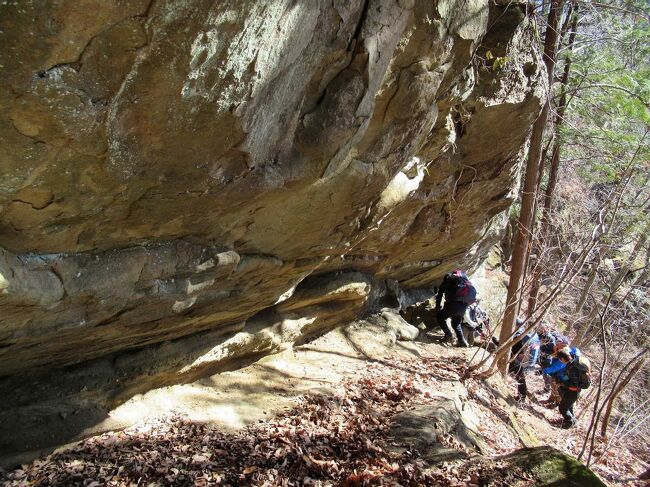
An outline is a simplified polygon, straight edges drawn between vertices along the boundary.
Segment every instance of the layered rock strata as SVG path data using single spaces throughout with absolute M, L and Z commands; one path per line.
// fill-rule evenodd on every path
M 50 447 L 74 436 L 132 394 L 232 367 L 320 333 L 362 314 L 388 290 L 411 289 L 432 284 L 453 266 L 474 268 L 494 241 L 513 198 L 528 130 L 539 110 L 544 86 L 534 31 L 523 4 L 413 0 L 236 2 L 141 0 L 78 0 L 57 2 L 5 2 L 0 8 L 2 90 L 0 94 L 0 375 L 4 406 L 0 412 L 0 450 L 4 453 Z M 53 431 L 51 438 L 38 435 L 38 428 Z M 80 418 L 71 428 L 70 415 Z

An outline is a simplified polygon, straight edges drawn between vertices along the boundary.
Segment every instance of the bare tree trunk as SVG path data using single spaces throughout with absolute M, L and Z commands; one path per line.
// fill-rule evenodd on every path
M 586 464 L 590 465 L 594 447 L 597 425 L 605 408 L 613 398 L 623 375 L 632 364 L 636 367 L 637 361 L 647 354 L 649 350 L 647 347 L 643 349 L 623 366 L 614 381 L 612 388 L 600 404 L 600 398 L 602 394 L 604 386 L 603 378 L 605 375 L 607 362 L 608 346 L 604 333 L 603 335 L 604 355 L 602 366 L 600 370 L 600 378 L 596 392 L 596 397 L 591 401 L 594 406 L 591 420 L 584 439 L 581 451 L 577 457 L 580 461 L 590 443 L 590 447 Z M 611 293 L 608 299 L 604 306 L 603 314 L 601 314 L 601 325 L 603 324 L 602 319 L 607 312 L 612 297 Z M 603 332 L 605 328 L 601 326 Z
M 619 288 L 630 270 L 637 254 L 646 244 L 648 240 L 648 234 L 650 231 L 650 222 L 647 222 L 644 228 L 641 232 L 629 257 L 626 262 L 621 268 L 614 279 L 611 288 L 614 292 Z M 598 312 L 598 305 L 597 303 L 588 318 L 575 327 L 576 339 L 572 342 L 577 346 L 582 346 L 587 342 L 586 337 L 591 327 L 591 323 L 593 319 Z M 581 311 L 587 296 L 594 282 L 602 257 L 601 253 L 599 252 L 590 272 L 587 282 L 582 292 L 576 307 L 576 314 Z M 632 223 L 627 227 L 631 226 L 638 220 L 635 218 Z M 625 227 L 624 233 L 630 228 Z M 641 211 L 640 215 L 645 214 Z
M 643 359 L 637 362 L 632 368 L 626 377 L 616 386 L 615 386 L 610 395 L 601 424 L 601 436 L 605 437 L 614 403 L 618 395 L 622 392 L 632 379 L 639 371 L 646 361 Z
M 593 325 L 595 320 L 597 316 L 600 312 L 600 304 L 596 303 L 592 309 L 589 314 L 583 321 L 579 327 L 576 327 L 576 336 L 574 340 L 572 340 L 572 344 L 578 347 L 583 347 L 593 339 L 595 335 L 592 331 Z
M 632 264 L 633 264 L 636 256 L 645 245 L 648 239 L 648 232 L 650 232 L 650 219 L 641 232 L 629 257 L 626 261 L 624 265 L 622 265 L 613 282 L 612 288 L 617 289 L 622 284 L 625 278 L 632 268 Z
M 527 249 L 525 260 L 527 264 L 524 270 L 524 274 L 522 278 L 522 282 L 526 282 L 527 276 L 530 270 L 534 276 L 541 261 L 539 254 L 539 246 L 535 244 L 538 237 L 535 233 L 532 233 Z M 541 185 L 544 173 L 549 146 L 552 141 L 551 139 L 541 152 L 540 162 L 537 175 L 535 189 L 535 195 L 532 212 L 533 216 L 535 220 L 538 210 L 539 200 L 539 196 L 541 192 Z M 535 309 L 528 306 L 526 316 L 531 317 Z M 531 262 L 531 258 L 534 254 L 535 258 Z M 535 226 L 533 221 L 533 232 Z M 535 283 L 533 279 L 531 285 Z
M 600 313 L 600 327 L 603 349 L 603 359 L 600 371 L 599 384 L 594 402 L 593 412 L 590 424 L 588 428 L 582 448 L 577 458 L 581 459 L 589 444 L 589 450 L 586 465 L 590 465 L 595 443 L 596 429 L 603 410 L 603 406 L 600 402 L 603 380 L 608 361 L 608 353 L 609 353 L 605 323 L 605 317 L 607 313 L 613 297 L 613 293 L 611 289 Z M 603 223 L 602 227 L 606 229 L 601 236 L 601 238 L 609 234 L 613 228 L 611 224 L 615 221 L 622 202 L 623 195 L 631 179 L 634 172 L 634 168 L 633 163 L 638 155 L 646 135 L 647 131 L 638 147 L 628 163 L 621 181 L 620 190 L 618 195 L 613 203 L 614 207 L 610 219 L 610 225 L 608 226 Z M 611 197 L 614 193 L 610 193 L 607 204 L 611 203 Z M 647 353 L 646 349 L 641 353 Z
M 590 466 L 591 458 L 593 452 L 595 439 L 595 433 L 597 425 L 602 409 L 599 409 L 601 395 L 603 394 L 603 388 L 605 372 L 607 367 L 609 356 L 609 348 L 606 335 L 605 326 L 605 319 L 613 296 L 610 294 L 603 307 L 600 317 L 600 330 L 602 335 L 603 353 L 603 359 L 600 371 L 596 396 L 593 402 L 594 406 L 593 412 L 589 426 L 587 430 L 581 451 L 577 458 L 581 460 L 589 444 L 590 446 L 587 458 L 586 465 Z M 590 435 L 592 436 L 590 442 Z
M 555 63 L 558 25 L 563 6 L 564 0 L 552 0 L 549 12 L 544 47 L 544 61 L 546 66 L 549 83 L 549 92 L 541 112 L 532 129 L 524 186 L 522 193 L 522 203 L 516 232 L 506 304 L 500 335 L 500 339 L 504 342 L 511 336 L 521 300 L 520 295 L 526 263 L 527 248 L 532 227 L 535 190 L 541 154 L 550 105 L 550 99 Z M 509 357 L 509 351 L 499 362 L 499 370 L 505 375 Z
M 646 256 L 643 271 L 636 279 L 633 286 L 642 286 L 645 282 L 649 280 L 650 276 L 650 246 L 646 250 Z
M 595 261 L 593 262 L 589 272 L 587 281 L 581 292 L 578 302 L 575 309 L 575 313 L 577 314 L 581 312 L 583 308 L 590 290 L 593 285 L 599 267 L 602 259 L 601 257 L 601 253 L 597 252 Z
M 554 125 L 553 147 L 551 152 L 549 177 L 544 196 L 542 212 L 540 219 L 540 228 L 538 236 L 535 242 L 536 254 L 538 258 L 532 276 L 528 302 L 528 316 L 532 315 L 537 305 L 538 296 L 543 268 L 541 256 L 547 244 L 547 236 L 550 224 L 550 213 L 558 177 L 561 147 L 560 129 L 562 125 L 567 106 L 567 88 L 571 66 L 571 56 L 566 59 L 561 80 L 561 95 L 558 100 Z M 578 10 L 570 6 L 566 21 L 562 30 L 564 35 L 570 20 L 571 27 L 567 43 L 567 51 L 571 54 L 576 36 L 578 20 Z

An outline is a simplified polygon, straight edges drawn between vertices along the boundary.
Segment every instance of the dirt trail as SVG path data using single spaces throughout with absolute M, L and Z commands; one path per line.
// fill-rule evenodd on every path
M 267 418 L 294 405 L 303 394 L 334 394 L 341 391 L 343 382 L 362 374 L 372 362 L 384 359 L 419 360 L 432 357 L 443 361 L 463 357 L 468 363 L 477 349 L 466 350 L 438 344 L 439 332 L 421 333 L 415 341 L 397 341 L 392 330 L 367 321 L 362 321 L 331 332 L 309 344 L 269 356 L 246 368 L 213 376 L 194 383 L 159 389 L 135 398 L 111 413 L 116 416 L 126 415 L 131 420 L 167 414 L 171 409 L 192 420 L 232 431 Z M 486 453 L 492 455 L 506 454 L 523 447 L 549 445 L 575 456 L 580 452 L 589 414 L 584 400 L 578 403 L 580 423 L 574 431 L 560 429 L 561 418 L 556 408 L 544 402 L 547 396 L 541 377 L 530 374 L 528 380 L 531 397 L 525 404 L 516 403 L 513 398 L 516 388 L 515 382 L 508 377 L 505 384 L 498 376 L 480 383 L 471 380 L 463 384 L 440 381 L 437 394 L 468 399 L 475 414 L 476 431 L 483 436 L 489 449 Z M 643 468 L 638 460 L 626 451 L 619 451 L 604 460 L 595 470 L 612 480 L 632 477 Z M 476 281 L 491 303 L 499 303 L 501 296 L 483 282 L 487 277 L 481 275 Z
M 111 424 L 133 424 L 128 430 L 100 435 L 8 474 L 6 485 L 135 485 L 142 480 L 152 485 L 353 485 L 386 483 L 408 485 L 469 485 L 491 478 L 489 485 L 536 485 L 522 472 L 524 480 L 500 477 L 499 463 L 458 469 L 459 461 L 493 455 L 503 455 L 525 447 L 548 444 L 571 453 L 577 446 L 576 431 L 565 431 L 554 426 L 557 414 L 534 402 L 518 407 L 509 392 L 515 388 L 495 376 L 487 380 L 460 379 L 475 350 L 438 345 L 435 333 L 421 334 L 416 341 L 398 341 L 397 336 L 409 334 L 400 332 L 398 316 L 390 325 L 365 320 L 333 331 L 306 345 L 271 356 L 240 370 L 220 374 L 189 384 L 162 388 L 134 398 L 111 412 Z M 413 441 L 427 452 L 422 458 L 412 446 L 399 446 L 414 420 Z M 543 386 L 534 378 L 530 389 L 535 392 Z
M 189 419 L 231 430 L 235 430 L 271 415 L 275 412 L 294 405 L 297 398 L 304 394 L 332 394 L 340 387 L 343 380 L 354 376 L 366 367 L 368 362 L 390 356 L 416 359 L 426 352 L 420 343 L 396 341 L 394 333 L 388 328 L 365 322 L 359 322 L 331 332 L 304 346 L 289 348 L 281 353 L 268 356 L 245 368 L 208 377 L 193 383 L 156 389 L 145 394 L 136 396 L 110 413 L 109 425 L 118 422 L 132 423 L 172 411 Z

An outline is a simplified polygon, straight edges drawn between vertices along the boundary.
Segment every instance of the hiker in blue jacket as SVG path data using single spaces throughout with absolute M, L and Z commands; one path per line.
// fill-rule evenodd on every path
M 561 382 L 564 381 L 566 365 L 564 362 L 557 357 L 552 357 L 551 364 L 547 367 L 542 369 L 542 374 L 548 375 Z M 572 356 L 577 357 L 581 356 L 581 351 L 576 347 L 568 347 Z M 562 346 L 561 349 L 567 348 L 566 346 Z
M 544 378 L 551 381 L 551 391 L 548 401 L 551 405 L 547 407 L 553 407 L 561 401 L 560 387 L 566 380 L 565 370 L 567 365 L 561 361 L 557 356 L 557 352 L 563 348 L 567 348 L 570 350 L 570 354 L 576 357 L 582 356 L 580 350 L 576 347 L 571 347 L 567 345 L 562 341 L 558 341 L 556 344 L 550 360 L 547 364 L 542 365 L 542 373 Z
M 537 331 L 531 330 L 518 342 L 513 345 L 511 351 L 512 357 L 509 369 L 509 373 L 513 374 L 518 384 L 518 395 L 515 399 L 519 402 L 524 402 L 528 394 L 528 390 L 526 380 L 526 374 L 534 368 L 539 359 L 540 341 Z M 516 324 L 519 328 L 515 334 L 515 338 L 520 336 L 525 332 L 524 321 L 517 317 Z
M 452 326 L 457 338 L 457 346 L 462 347 L 470 347 L 462 331 L 462 321 L 468 305 L 476 301 L 476 291 L 465 273 L 459 269 L 457 269 L 445 275 L 436 295 L 436 315 L 438 323 L 444 333 L 443 342 L 449 342 L 453 340 L 452 332 L 446 320 L 450 317 Z M 444 307 L 440 307 L 443 296 L 445 297 Z
M 573 427 L 577 423 L 577 419 L 574 414 L 573 407 L 579 396 L 581 390 L 588 388 L 591 384 L 590 374 L 591 366 L 589 360 L 581 354 L 577 348 L 571 348 L 567 346 L 556 351 L 556 357 L 561 365 L 554 364 L 550 369 L 554 369 L 553 374 L 560 383 L 559 390 L 561 397 L 558 407 L 563 418 L 562 427 L 566 429 Z
M 556 347 L 561 347 L 569 344 L 568 338 L 547 324 L 542 324 L 537 327 L 537 332 L 540 339 L 540 356 L 539 361 L 542 369 L 550 367 L 553 362 Z M 550 375 L 544 374 L 543 376 L 545 385 L 544 392 L 551 392 L 553 380 Z

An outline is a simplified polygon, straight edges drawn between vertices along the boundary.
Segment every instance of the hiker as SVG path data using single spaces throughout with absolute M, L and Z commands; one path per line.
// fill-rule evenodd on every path
M 539 337 L 536 331 L 532 330 L 523 336 L 521 340 L 513 345 L 511 350 L 512 358 L 509 368 L 509 372 L 514 376 L 517 381 L 517 387 L 518 395 L 515 399 L 519 402 L 524 402 L 528 394 L 528 390 L 526 380 L 526 374 L 534 368 L 538 361 L 540 345 Z M 516 326 L 519 327 L 514 336 L 516 338 L 521 336 L 525 332 L 524 321 L 520 318 L 516 318 Z
M 569 339 L 550 325 L 545 323 L 537 327 L 537 332 L 540 339 L 540 365 L 542 369 L 549 368 L 553 363 L 555 350 L 563 347 L 569 344 Z M 544 392 L 551 393 L 549 400 L 556 398 L 559 403 L 559 397 L 557 394 L 557 388 L 553 386 L 554 382 L 551 375 L 547 374 L 543 374 L 544 384 Z
M 491 343 L 498 347 L 499 342 L 497 338 L 491 335 L 490 320 L 486 312 L 480 305 L 480 300 L 478 297 L 475 303 L 468 306 L 462 321 L 462 330 L 466 333 L 468 342 L 470 346 L 474 346 L 477 335 L 481 337 L 485 342 L 491 337 Z
M 551 359 L 549 365 L 541 369 L 545 381 L 550 380 L 551 382 L 550 395 L 547 401 L 551 404 L 547 407 L 554 407 L 560 404 L 561 399 L 560 386 L 563 381 L 562 379 L 566 366 L 557 356 L 557 352 L 568 346 L 570 355 L 581 356 L 580 350 L 576 347 L 571 347 L 561 340 L 557 340 L 556 344 L 551 355 Z
M 457 338 L 456 346 L 463 347 L 468 347 L 469 345 L 463 333 L 461 324 L 468 306 L 476 301 L 476 290 L 465 273 L 461 269 L 457 269 L 445 275 L 436 295 L 436 315 L 438 323 L 444 333 L 443 342 L 449 342 L 453 340 L 452 332 L 446 320 L 450 317 L 452 326 Z M 440 307 L 443 295 L 445 299 L 444 307 Z
M 573 411 L 573 407 L 579 396 L 581 390 L 590 387 L 591 383 L 590 376 L 590 363 L 588 359 L 582 355 L 578 355 L 572 352 L 570 347 L 566 346 L 556 352 L 556 356 L 564 365 L 564 369 L 558 372 L 558 378 L 561 382 L 560 389 L 561 399 L 559 405 L 559 411 L 563 418 L 562 428 L 567 429 L 573 427 L 578 422 Z

